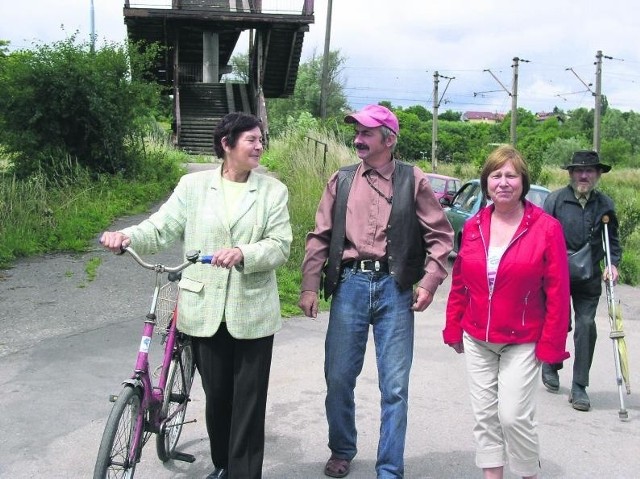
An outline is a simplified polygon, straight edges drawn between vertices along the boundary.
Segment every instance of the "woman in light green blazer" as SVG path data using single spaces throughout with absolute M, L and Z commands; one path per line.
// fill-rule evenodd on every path
M 115 251 L 130 243 L 139 253 L 152 253 L 182 239 L 185 251 L 196 249 L 214 256 L 211 265 L 196 264 L 183 271 L 180 287 L 178 328 L 192 337 L 196 362 L 206 396 L 206 419 L 214 470 L 206 479 L 257 479 L 261 477 L 264 448 L 264 428 L 267 393 L 274 334 L 282 325 L 275 270 L 288 259 L 292 235 L 288 211 L 288 192 L 286 186 L 274 178 L 253 172 L 263 152 L 263 135 L 260 121 L 252 115 L 232 113 L 225 116 L 214 131 L 214 146 L 217 156 L 224 160 L 220 168 L 184 175 L 169 199 L 158 211 L 138 225 L 115 232 L 105 232 L 100 239 L 104 246 Z

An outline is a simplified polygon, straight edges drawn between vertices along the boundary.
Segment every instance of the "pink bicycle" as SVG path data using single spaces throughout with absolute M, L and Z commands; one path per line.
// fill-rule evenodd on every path
M 182 270 L 197 262 L 211 263 L 211 256 L 201 256 L 197 250 L 186 253 L 186 261 L 175 267 L 147 263 L 130 247 L 123 249 L 132 256 L 139 265 L 156 273 L 156 277 L 150 310 L 146 316 L 134 371 L 131 377 L 123 382 L 124 386 L 119 395 L 109 397 L 114 404 L 104 430 L 94 470 L 94 479 L 115 478 L 133 478 L 136 466 L 140 459 L 143 448 L 152 434 L 156 433 L 156 448 L 159 459 L 164 462 L 170 459 L 193 462 L 195 456 L 176 451 L 183 425 L 194 421 L 184 421 L 195 370 L 195 365 L 190 338 L 176 329 L 177 314 L 178 280 Z M 153 385 L 153 375 L 149 370 L 149 353 L 154 330 L 160 335 L 164 350 L 162 362 L 158 369 L 159 373 L 157 384 Z

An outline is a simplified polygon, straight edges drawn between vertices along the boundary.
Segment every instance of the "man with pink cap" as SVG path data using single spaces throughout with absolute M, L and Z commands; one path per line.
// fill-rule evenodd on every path
M 332 452 L 323 472 L 329 477 L 345 477 L 349 472 L 351 463 L 357 452 L 354 393 L 356 380 L 362 369 L 370 325 L 373 329 L 382 410 L 376 469 L 377 479 L 403 478 L 404 472 L 404 451 L 407 420 L 409 375 L 412 361 L 415 311 L 424 311 L 431 303 L 436 289 L 448 275 L 445 266 L 453 244 L 453 232 L 424 174 L 419 168 L 396 160 L 393 155 L 399 132 L 399 123 L 392 111 L 380 105 L 370 105 L 345 117 L 345 122 L 355 125 L 354 147 L 361 162 L 340 169 L 330 177 L 319 204 L 314 232 L 308 233 L 302 271 L 303 275 L 299 305 L 306 316 L 316 318 L 318 310 L 318 293 L 321 289 L 326 299 L 333 296 L 325 344 L 326 411 L 329 429 L 329 447 Z

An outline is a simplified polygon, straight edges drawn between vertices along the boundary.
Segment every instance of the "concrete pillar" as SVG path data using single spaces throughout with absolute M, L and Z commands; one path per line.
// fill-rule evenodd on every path
M 217 33 L 211 32 L 203 32 L 203 83 L 218 83 L 219 79 L 219 37 Z

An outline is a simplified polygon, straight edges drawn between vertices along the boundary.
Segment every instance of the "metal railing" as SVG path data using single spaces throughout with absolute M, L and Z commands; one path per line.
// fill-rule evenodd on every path
M 313 15 L 314 0 L 210 0 L 192 1 L 186 0 L 182 1 L 178 0 L 125 0 L 125 8 L 162 9 L 198 10 L 207 9 L 223 12 L 233 12 L 275 14 Z
M 327 158 L 328 150 L 328 144 L 324 142 L 309 136 L 304 136 L 307 140 L 307 146 L 311 141 L 314 142 L 314 158 L 316 158 L 318 153 L 318 149 L 320 145 L 323 145 L 323 160 L 322 173 L 325 174 Z
M 203 80 L 203 63 L 180 63 L 178 66 L 178 81 L 181 83 L 201 83 Z

